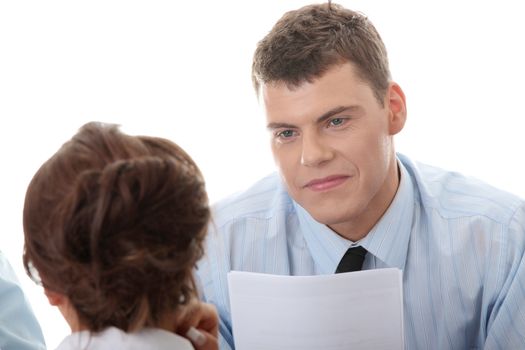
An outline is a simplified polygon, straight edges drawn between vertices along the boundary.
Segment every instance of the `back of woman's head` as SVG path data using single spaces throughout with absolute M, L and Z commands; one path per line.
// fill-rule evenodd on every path
M 203 253 L 203 241 L 210 214 L 202 175 L 193 160 L 177 145 L 165 139 L 125 135 L 116 126 L 89 122 L 39 169 L 29 185 L 26 196 L 23 216 L 25 239 L 24 264 L 32 279 L 39 279 L 46 289 L 65 295 L 77 313 L 80 322 L 94 332 L 112 325 L 128 331 L 157 324 L 167 310 L 174 310 L 195 296 L 192 274 L 193 267 Z

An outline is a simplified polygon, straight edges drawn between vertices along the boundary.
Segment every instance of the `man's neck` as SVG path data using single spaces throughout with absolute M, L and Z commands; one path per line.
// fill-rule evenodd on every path
M 344 238 L 354 242 L 358 241 L 367 236 L 372 229 L 387 211 L 396 195 L 400 182 L 401 173 L 396 159 L 392 169 L 386 179 L 383 187 L 370 202 L 366 209 L 360 213 L 357 217 L 342 223 L 332 225 L 328 225 L 329 228 Z

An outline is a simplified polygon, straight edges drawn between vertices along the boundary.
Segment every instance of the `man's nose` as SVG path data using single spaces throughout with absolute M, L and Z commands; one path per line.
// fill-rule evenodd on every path
M 302 138 L 302 142 L 301 165 L 309 167 L 313 167 L 318 166 L 327 161 L 333 158 L 333 151 L 326 142 L 318 135 L 314 133 L 305 133 Z

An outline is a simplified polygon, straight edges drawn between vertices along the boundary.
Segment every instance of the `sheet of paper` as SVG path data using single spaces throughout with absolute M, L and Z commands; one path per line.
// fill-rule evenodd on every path
M 284 276 L 234 271 L 228 273 L 228 279 L 235 346 L 236 350 L 307 350 L 311 349 L 336 350 L 358 349 L 363 350 L 404 349 L 402 279 L 401 270 L 394 268 L 388 268 L 318 276 Z

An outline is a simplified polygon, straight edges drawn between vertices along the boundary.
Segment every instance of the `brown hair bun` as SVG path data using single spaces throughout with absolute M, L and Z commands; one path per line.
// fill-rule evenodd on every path
M 35 279 L 32 266 L 37 269 L 45 287 L 67 296 L 78 313 L 80 321 L 94 331 L 113 325 L 127 331 L 158 323 L 166 310 L 175 309 L 195 295 L 192 276 L 193 267 L 203 253 L 202 244 L 210 214 L 202 175 L 193 161 L 180 147 L 165 139 L 124 135 L 113 125 L 91 123 L 86 125 L 48 161 L 39 170 L 28 187 L 24 210 L 25 249 L 24 263 L 29 274 Z

